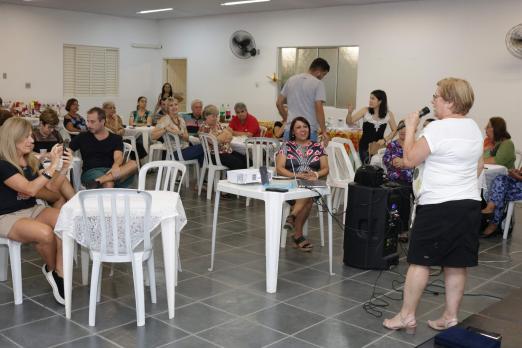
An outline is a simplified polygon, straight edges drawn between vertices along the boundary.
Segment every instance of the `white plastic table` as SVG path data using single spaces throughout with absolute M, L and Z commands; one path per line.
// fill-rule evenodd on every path
M 156 227 L 161 225 L 161 233 L 163 250 L 169 319 L 174 317 L 175 300 L 174 291 L 177 268 L 176 235 L 186 224 L 186 218 L 183 206 L 178 193 L 167 191 L 145 191 L 150 193 L 152 197 L 151 216 L 151 232 L 157 232 L 150 236 L 155 237 L 158 233 Z M 92 231 L 91 235 L 84 235 L 82 226 L 83 222 L 80 201 L 77 194 L 62 207 L 55 228 L 55 233 L 62 239 L 63 257 L 65 304 L 66 318 L 71 319 L 72 279 L 73 260 L 74 242 L 84 246 L 95 245 L 96 231 Z M 95 217 L 97 213 L 97 207 L 85 205 L 88 216 L 92 212 Z M 138 216 L 144 213 L 144 209 L 135 208 L 133 204 L 133 215 Z
M 229 183 L 227 180 L 219 180 L 216 190 L 212 233 L 211 262 L 209 271 L 213 271 L 217 220 L 219 211 L 220 193 L 223 192 L 255 199 L 259 199 L 265 201 L 265 246 L 266 268 L 266 291 L 269 293 L 275 293 L 277 289 L 277 283 L 279 252 L 281 233 L 283 204 L 285 201 L 318 196 L 320 194 L 327 197 L 327 204 L 330 211 L 332 211 L 332 203 L 330 191 L 328 187 L 316 189 L 318 192 L 302 188 L 291 189 L 285 193 L 265 191 L 261 184 L 250 184 L 242 185 Z M 330 275 L 335 275 L 332 271 L 332 216 L 328 213 L 329 259 L 329 269 Z
M 145 126 L 139 126 L 131 128 L 132 127 L 126 126 L 124 135 L 127 136 L 135 136 L 135 137 L 140 134 L 142 135 L 143 141 L 143 145 L 145 149 L 148 153 L 149 149 L 150 137 L 150 134 L 154 128 L 152 125 L 151 127 Z
M 244 136 L 234 136 L 231 141 L 230 144 L 233 151 L 240 153 L 244 155 L 246 154 L 246 151 L 247 147 L 244 141 L 248 138 Z M 193 136 L 189 136 L 189 142 L 194 145 L 200 144 L 200 140 L 199 137 Z

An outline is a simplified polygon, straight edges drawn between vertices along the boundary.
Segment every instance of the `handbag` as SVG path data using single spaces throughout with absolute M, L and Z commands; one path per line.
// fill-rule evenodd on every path
M 368 146 L 368 152 L 369 156 L 372 156 L 378 153 L 379 150 L 386 147 L 386 145 L 384 144 L 380 144 L 376 141 L 374 142 L 370 142 Z

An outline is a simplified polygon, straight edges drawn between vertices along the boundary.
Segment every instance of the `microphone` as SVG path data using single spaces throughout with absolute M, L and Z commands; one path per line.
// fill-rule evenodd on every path
M 430 113 L 430 111 L 429 107 L 425 106 L 424 108 L 419 111 L 419 118 L 420 118 Z M 404 128 L 405 126 L 405 122 L 404 124 L 398 127 L 397 127 L 396 131 L 398 131 Z

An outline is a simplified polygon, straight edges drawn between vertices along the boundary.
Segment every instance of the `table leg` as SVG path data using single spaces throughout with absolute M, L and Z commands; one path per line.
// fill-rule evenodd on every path
M 275 293 L 277 289 L 278 263 L 279 259 L 279 249 L 281 229 L 282 210 L 283 202 L 278 193 L 274 194 L 270 194 L 270 198 L 265 200 L 265 220 L 266 236 L 265 240 L 266 268 L 266 291 L 269 293 Z
M 207 270 L 212 271 L 213 271 L 214 264 L 215 250 L 215 244 L 216 234 L 217 224 L 218 212 L 220 200 L 220 196 L 221 192 L 217 190 L 216 189 L 215 196 L 214 213 L 213 220 L 211 250 L 211 264 L 209 269 Z
M 168 308 L 168 318 L 170 319 L 174 318 L 175 308 L 175 272 L 177 272 L 177 264 L 176 239 L 175 222 L 174 218 L 169 218 L 162 221 L 161 226 L 161 230 L 163 250 L 165 274 Z
M 72 281 L 73 259 L 74 241 L 71 237 L 64 233 L 62 237 L 62 244 L 63 264 L 64 286 L 65 307 L 66 317 L 67 319 L 71 319 L 72 295 Z
M 335 275 L 335 273 L 333 273 L 332 265 L 333 253 L 333 245 L 332 240 L 333 240 L 332 219 L 332 215 L 328 212 L 328 233 L 329 261 L 329 271 L 331 276 Z M 332 195 L 328 193 L 327 198 L 327 205 L 329 212 L 331 212 L 333 212 L 332 207 Z

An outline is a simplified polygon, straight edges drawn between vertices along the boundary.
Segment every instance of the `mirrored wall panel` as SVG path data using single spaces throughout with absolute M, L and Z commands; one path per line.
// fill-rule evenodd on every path
M 357 69 L 359 53 L 359 46 L 345 46 L 343 47 L 287 47 L 279 48 L 278 63 L 279 91 L 290 77 L 295 74 L 307 72 L 311 63 L 315 58 L 320 57 L 328 61 L 331 69 L 329 73 L 324 80 L 326 91 L 326 105 L 341 108 L 346 108 L 349 103 L 355 105 L 357 85 Z

